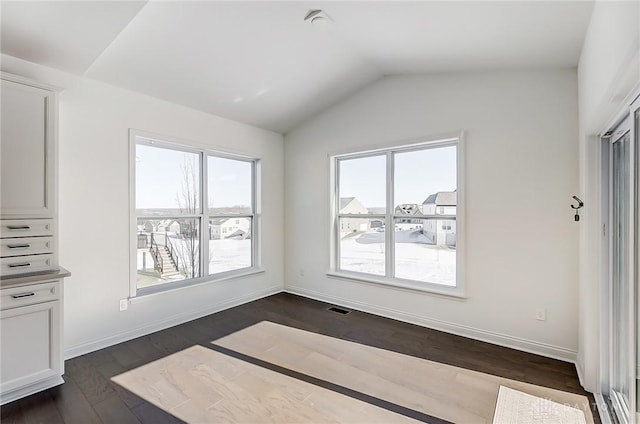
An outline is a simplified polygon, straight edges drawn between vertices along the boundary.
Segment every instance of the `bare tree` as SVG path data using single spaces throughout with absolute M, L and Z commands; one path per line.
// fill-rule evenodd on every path
M 179 260 L 179 267 L 184 271 L 186 279 L 199 277 L 200 263 L 199 234 L 199 224 L 197 219 L 189 218 L 180 220 L 180 236 L 181 247 L 176 249 Z M 197 215 L 199 212 L 199 167 L 197 159 L 191 155 L 185 155 L 181 166 L 182 176 L 182 185 L 180 193 L 176 193 L 176 197 L 181 213 L 187 215 Z

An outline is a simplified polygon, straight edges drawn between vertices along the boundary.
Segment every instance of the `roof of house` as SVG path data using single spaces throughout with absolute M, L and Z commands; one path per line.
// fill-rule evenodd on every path
M 457 191 L 452 192 L 439 192 L 431 195 L 426 198 L 423 204 L 434 204 L 437 206 L 457 206 Z
M 342 197 L 344 198 L 340 198 L 340 210 L 344 209 L 345 207 L 355 199 L 355 197 Z
M 435 204 L 436 199 L 437 195 L 438 194 L 432 194 L 428 196 L 422 204 Z
M 246 235 L 248 232 L 244 230 L 240 229 L 236 229 L 233 233 L 227 235 L 226 238 L 230 238 L 242 236 Z
M 223 224 L 228 221 L 232 219 L 239 219 L 246 220 L 249 218 L 242 216 L 235 218 L 234 217 L 214 218 L 210 219 L 210 225 L 219 225 Z
M 386 207 L 371 207 L 367 209 L 370 214 L 376 214 L 381 215 L 386 213 Z
M 395 210 L 395 214 L 402 213 L 410 215 L 423 215 L 420 211 L 419 206 L 416 204 L 401 204 L 396 206 Z
M 179 225 L 179 223 L 174 219 L 164 219 L 157 225 L 160 227 L 168 227 L 174 224 L 175 223 Z

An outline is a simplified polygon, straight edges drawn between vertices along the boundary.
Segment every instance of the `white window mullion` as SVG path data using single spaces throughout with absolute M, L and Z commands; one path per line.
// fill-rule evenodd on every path
M 394 213 L 394 158 L 392 152 L 387 152 L 386 157 L 386 170 L 387 176 L 386 180 L 387 184 L 386 191 L 386 209 L 387 207 L 386 216 L 385 247 L 385 273 L 387 278 L 393 278 L 395 274 L 394 268 L 395 264 L 394 233 L 395 230 Z
M 258 237 L 258 225 L 255 213 L 251 218 L 251 224 L 250 228 L 252 240 L 253 239 Z M 257 267 L 259 259 L 258 258 L 258 254 L 257 250 L 256 243 L 252 243 L 251 250 L 251 267 Z
M 201 224 L 200 239 L 201 249 L 200 247 L 201 256 L 200 260 L 201 264 L 200 268 L 201 276 L 209 276 L 209 234 L 208 201 L 208 155 L 201 153 L 201 157 L 200 164 L 201 168 L 200 173 L 201 177 L 200 186 L 201 194 L 200 198 L 201 210 Z
M 259 211 L 256 209 L 258 204 L 258 196 L 261 196 L 258 192 L 258 173 L 256 161 L 251 162 L 251 240 L 252 238 L 251 247 L 251 266 L 255 267 L 260 265 L 259 262 L 258 242 L 260 229 L 260 223 L 258 222 L 259 216 Z
M 340 210 L 340 190 L 339 186 L 340 178 L 340 161 L 336 159 L 335 173 L 334 196 L 334 204 L 333 223 L 335 242 L 335 249 L 334 254 L 335 268 L 339 270 L 341 266 L 340 259 L 341 255 L 340 250 L 341 233 L 340 230 L 340 220 L 339 216 Z

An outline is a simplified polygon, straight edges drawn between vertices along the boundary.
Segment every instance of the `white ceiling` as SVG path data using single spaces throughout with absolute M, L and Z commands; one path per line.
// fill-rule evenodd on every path
M 280 132 L 285 132 L 332 104 L 386 74 L 570 67 L 576 67 L 592 8 L 592 2 L 399 2 L 211 2 L 12 2 L 2 1 L 1 49 L 3 53 L 86 76 L 235 120 Z M 302 21 L 308 10 L 323 8 L 333 20 L 333 24 L 317 27 Z
M 114 39 L 146 3 L 146 1 L 114 2 L 110 1 L 80 2 L 60 2 L 2 1 L 0 5 L 1 18 L 0 47 L 2 53 L 73 73 L 82 74 Z

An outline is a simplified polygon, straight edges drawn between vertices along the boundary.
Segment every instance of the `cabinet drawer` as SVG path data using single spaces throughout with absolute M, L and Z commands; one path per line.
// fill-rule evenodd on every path
M 0 221 L 0 237 L 3 238 L 23 237 L 44 236 L 49 236 L 53 235 L 53 224 L 51 219 L 26 219 L 24 220 L 4 220 Z
M 53 253 L 53 237 L 47 236 L 49 237 L 35 237 L 13 238 L 0 239 L 0 257 L 8 257 L 30 255 L 50 253 Z
M 35 255 L 4 258 L 0 258 L 0 275 L 6 276 L 7 275 L 13 275 L 52 270 L 53 268 L 53 255 L 46 254 L 44 255 Z
M 18 287 L 12 287 L 0 290 L 0 309 L 3 310 L 40 303 L 58 300 L 60 299 L 60 281 L 53 282 L 27 285 Z

